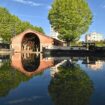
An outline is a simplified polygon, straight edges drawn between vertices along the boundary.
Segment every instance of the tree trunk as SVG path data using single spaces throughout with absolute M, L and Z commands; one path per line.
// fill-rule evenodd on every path
M 66 66 L 67 67 L 72 67 L 73 66 L 72 61 L 68 60 L 67 59 Z
M 70 45 L 70 42 L 68 40 L 67 42 L 67 47 L 71 46 Z

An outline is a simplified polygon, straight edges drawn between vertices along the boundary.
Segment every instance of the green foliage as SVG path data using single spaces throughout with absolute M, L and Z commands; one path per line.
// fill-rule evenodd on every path
M 26 21 L 26 22 L 21 21 L 17 16 L 10 14 L 8 10 L 5 8 L 0 7 L 0 37 L 2 37 L 4 41 L 10 42 L 10 40 L 13 36 L 18 34 L 29 28 L 40 32 L 44 33 L 43 29 L 40 27 L 34 26 L 30 24 L 30 23 Z
M 0 97 L 6 96 L 9 92 L 10 90 L 16 88 L 18 86 L 19 86 L 20 83 L 26 81 L 28 81 L 30 78 L 24 75 L 20 72 L 11 68 L 10 62 L 8 61 L 9 62 L 5 62 L 0 68 Z
M 51 96 L 54 103 L 54 105 L 88 105 L 89 99 L 91 95 L 93 90 L 93 86 L 92 82 L 86 73 L 82 70 L 81 69 L 79 65 L 74 64 L 70 64 L 69 61 L 67 61 L 65 66 L 64 67 L 62 66 L 58 68 L 59 70 L 59 71 L 51 81 L 49 87 L 49 92 Z
M 105 46 L 105 40 L 101 41 L 96 41 L 94 42 L 96 46 L 102 47 Z
M 75 41 L 73 40 L 78 40 L 80 36 L 81 35 L 85 33 L 88 29 L 90 24 L 91 24 L 92 20 L 92 14 L 90 9 L 88 5 L 86 0 L 54 0 L 54 2 L 53 2 L 51 10 L 49 11 L 49 15 L 48 17 L 50 21 L 50 23 L 52 27 L 55 31 L 59 33 L 59 38 L 66 41 L 66 42 Z
M 71 46 L 82 46 L 82 42 L 80 41 L 78 42 L 71 42 Z

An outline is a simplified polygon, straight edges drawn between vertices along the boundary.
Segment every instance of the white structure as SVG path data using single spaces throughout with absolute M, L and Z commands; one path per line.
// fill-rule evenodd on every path
M 60 41 L 63 43 L 63 46 L 67 46 L 65 42 L 65 41 L 59 39 L 58 37 L 59 33 L 54 31 L 54 30 L 51 26 L 50 31 L 50 35 L 51 37 Z
M 104 69 L 103 68 L 103 66 L 105 62 L 103 61 L 98 60 L 98 61 L 95 62 L 95 64 L 90 64 L 86 65 L 89 66 L 87 67 L 95 71 L 100 70 Z
M 0 37 L 0 43 L 2 43 L 3 42 L 3 38 Z
M 103 40 L 103 35 L 95 32 L 94 32 L 90 34 L 87 34 L 85 37 L 85 41 L 88 42 L 100 41 Z
M 52 38 L 58 39 L 58 32 L 55 32 L 53 28 L 51 26 L 50 30 L 50 34 Z
M 65 60 L 62 61 L 53 67 L 50 68 L 51 72 L 50 72 L 52 77 L 54 77 L 56 73 L 60 72 L 59 71 L 58 67 L 62 65 L 67 61 Z

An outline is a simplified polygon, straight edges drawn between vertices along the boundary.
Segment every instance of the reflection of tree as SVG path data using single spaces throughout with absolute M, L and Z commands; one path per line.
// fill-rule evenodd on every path
M 88 101 L 89 101 L 89 97 L 91 96 L 93 88 L 92 86 L 92 82 L 89 78 L 87 74 L 82 70 L 81 69 L 79 65 L 75 65 L 71 64 L 71 66 L 67 66 L 63 67 L 64 66 L 59 67 L 59 73 L 54 76 L 56 77 L 52 78 L 52 79 L 49 86 L 49 92 L 51 96 L 53 101 L 54 101 L 55 105 L 87 105 Z
M 16 70 L 13 70 L 10 66 L 9 62 L 8 62 L 4 63 L 4 64 L 0 69 L 0 98 L 2 96 L 6 96 L 10 90 L 17 87 L 21 82 L 29 80 L 29 77 L 27 77 L 21 73 Z

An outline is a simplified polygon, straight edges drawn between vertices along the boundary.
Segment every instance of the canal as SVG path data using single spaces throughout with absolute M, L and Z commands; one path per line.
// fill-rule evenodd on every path
M 43 57 L 43 55 L 35 54 L 26 54 L 28 53 L 23 54 L 17 53 L 12 54 L 14 55 L 0 55 L 0 105 L 105 105 L 105 57 L 94 56 L 77 56 L 55 57 Z

